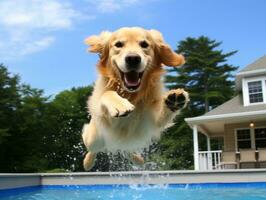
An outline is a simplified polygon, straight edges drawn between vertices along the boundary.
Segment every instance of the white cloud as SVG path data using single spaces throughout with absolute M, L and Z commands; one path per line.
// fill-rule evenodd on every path
M 31 43 L 26 44 L 22 50 L 20 51 L 20 55 L 22 56 L 37 52 L 42 50 L 48 47 L 55 41 L 55 37 L 49 36 L 45 37 L 44 37 L 38 40 L 39 41 L 34 41 Z
M 73 9 L 71 5 L 67 3 L 63 3 L 59 0 L 0 0 L 0 36 L 1 40 L 0 47 L 0 60 L 13 58 L 37 52 L 47 48 L 57 39 L 53 36 L 50 35 L 58 30 L 67 29 L 72 28 L 74 21 L 83 17 L 81 13 L 74 9 Z
M 49 28 L 54 29 L 67 28 L 71 27 L 73 19 L 79 15 L 79 13 L 71 8 L 71 6 L 67 4 L 63 4 L 56 0 L 11 0 L 5 0 L 0 2 L 0 6 L 1 10 L 0 15 L 0 23 L 6 26 L 12 27 L 35 28 Z
M 87 1 L 95 6 L 99 12 L 106 13 L 111 13 L 122 9 L 123 8 L 128 7 L 132 5 L 136 4 L 140 2 L 140 0 L 87 0 Z

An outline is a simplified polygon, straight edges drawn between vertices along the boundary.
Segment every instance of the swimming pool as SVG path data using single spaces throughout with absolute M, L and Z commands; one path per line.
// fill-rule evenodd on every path
M 202 200 L 259 200 L 266 199 L 266 182 L 261 182 L 257 183 L 233 183 L 191 184 L 181 184 L 159 185 L 105 185 L 92 185 L 88 186 L 84 185 L 79 186 L 75 185 L 66 186 L 62 185 L 54 186 L 42 186 L 30 187 L 0 191 L 0 200 L 107 200 L 111 199 L 120 200 L 186 200 L 195 200 L 193 199 Z
M 105 200 L 109 199 L 122 200 L 175 200 L 202 200 L 258 200 L 266 199 L 266 169 L 244 169 L 246 170 L 196 171 L 148 171 L 126 172 L 115 172 L 57 173 L 42 173 L 24 174 L 18 173 L 16 174 L 0 173 L 0 200 Z

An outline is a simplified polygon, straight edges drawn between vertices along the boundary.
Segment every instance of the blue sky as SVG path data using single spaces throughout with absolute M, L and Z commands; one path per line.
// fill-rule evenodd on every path
M 33 87 L 44 89 L 46 94 L 50 95 L 75 86 L 83 86 L 93 83 L 97 77 L 95 65 L 98 59 L 97 55 L 87 53 L 83 42 L 86 37 L 93 34 L 97 34 L 103 30 L 113 31 L 124 26 L 139 26 L 149 29 L 157 29 L 162 32 L 166 41 L 175 49 L 177 42 L 189 36 L 196 37 L 204 35 L 222 42 L 221 48 L 226 52 L 236 50 L 240 51 L 229 59 L 229 63 L 238 66 L 243 67 L 266 54 L 266 28 L 265 24 L 266 16 L 266 0 L 260 0 L 164 0 L 82 0 L 76 1 L 64 0 L 0 0 L 0 61 L 6 65 L 12 73 L 20 74 L 23 82 L 28 83 Z

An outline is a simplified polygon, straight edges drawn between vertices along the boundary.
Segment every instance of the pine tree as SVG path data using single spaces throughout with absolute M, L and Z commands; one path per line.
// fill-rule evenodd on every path
M 185 88 L 190 94 L 191 100 L 191 106 L 195 107 L 199 109 L 204 108 L 204 111 L 207 112 L 231 98 L 234 92 L 233 87 L 234 85 L 233 72 L 238 68 L 227 63 L 227 58 L 235 54 L 238 51 L 234 51 L 227 53 L 223 53 L 223 51 L 217 49 L 221 44 L 221 43 L 204 36 L 197 38 L 193 38 L 189 37 L 185 40 L 180 42 L 176 51 L 178 53 L 182 53 L 186 59 L 186 63 L 183 67 L 170 69 L 165 81 L 169 89 L 170 88 Z

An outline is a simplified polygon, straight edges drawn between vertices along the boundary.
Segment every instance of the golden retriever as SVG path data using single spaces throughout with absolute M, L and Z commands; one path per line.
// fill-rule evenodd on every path
M 164 92 L 162 80 L 161 79 L 164 72 L 163 65 L 170 66 L 178 66 L 184 64 L 184 57 L 175 53 L 164 41 L 160 32 L 156 30 L 147 30 L 137 27 L 132 27 L 128 28 L 122 28 L 114 32 L 103 32 L 99 35 L 94 35 L 87 38 L 85 42 L 89 47 L 89 52 L 98 53 L 100 57 L 97 67 L 99 72 L 99 76 L 95 84 L 93 93 L 88 102 L 89 113 L 91 114 L 91 119 L 90 123 L 84 125 L 82 136 L 85 145 L 88 151 L 86 155 L 83 163 L 85 170 L 90 170 L 93 166 L 96 154 L 98 152 L 107 150 L 113 152 L 120 150 L 130 153 L 130 157 L 132 161 L 138 164 L 144 163 L 143 158 L 137 153 L 143 148 L 148 146 L 154 138 L 159 138 L 162 131 L 180 110 L 186 106 L 189 100 L 188 93 L 181 89 L 172 90 Z

